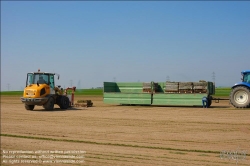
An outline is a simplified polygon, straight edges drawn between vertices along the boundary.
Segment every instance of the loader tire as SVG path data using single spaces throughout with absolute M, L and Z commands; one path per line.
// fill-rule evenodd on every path
M 69 98 L 65 96 L 63 96 L 62 95 L 61 100 L 59 105 L 61 109 L 67 109 L 69 106 Z
M 234 107 L 239 108 L 249 108 L 250 106 L 250 89 L 249 89 L 246 87 L 242 86 L 238 86 L 238 87 L 233 88 L 230 94 L 230 102 Z
M 61 100 L 62 96 L 60 95 L 56 97 L 56 103 L 59 107 L 61 104 Z
M 28 110 L 33 110 L 35 106 L 36 105 L 29 105 L 25 104 L 25 109 Z
M 42 106 L 46 109 L 45 110 L 49 111 L 54 109 L 54 99 L 51 97 L 49 97 L 48 101 Z

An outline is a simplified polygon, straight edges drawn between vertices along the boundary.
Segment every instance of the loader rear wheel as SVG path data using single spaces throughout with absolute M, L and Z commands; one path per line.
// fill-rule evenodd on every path
M 54 99 L 51 97 L 50 96 L 47 102 L 42 106 L 46 109 L 44 110 L 49 110 L 47 111 L 52 110 L 54 109 Z
M 35 106 L 36 105 L 29 105 L 25 104 L 25 109 L 28 110 L 33 110 Z
M 238 87 L 233 88 L 230 94 L 230 102 L 234 107 L 239 108 L 249 108 L 250 106 L 250 90 L 246 87 L 242 86 L 238 86 Z
M 59 105 L 61 109 L 67 109 L 69 106 L 69 98 L 65 96 L 63 96 L 62 95 L 61 100 Z

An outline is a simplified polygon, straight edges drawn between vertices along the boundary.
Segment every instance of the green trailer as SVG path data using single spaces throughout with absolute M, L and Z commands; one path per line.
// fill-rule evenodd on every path
M 196 82 L 153 82 L 153 81 L 148 83 L 138 82 L 104 82 L 103 95 L 103 99 L 104 103 L 110 104 L 133 105 L 146 105 L 169 106 L 202 106 L 202 99 L 205 95 L 208 100 L 208 105 L 210 106 L 212 102 L 212 97 L 215 93 L 215 87 L 213 82 L 208 82 L 204 81 Z

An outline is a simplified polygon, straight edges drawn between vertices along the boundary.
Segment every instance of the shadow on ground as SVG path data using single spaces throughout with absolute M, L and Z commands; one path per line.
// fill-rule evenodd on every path
M 63 112 L 68 111 L 74 111 L 85 110 L 88 108 L 86 107 L 70 107 L 72 108 L 65 109 L 55 108 L 52 110 L 38 109 L 30 110 L 32 111 L 36 112 L 34 111 L 41 112 L 58 112 L 65 111 Z

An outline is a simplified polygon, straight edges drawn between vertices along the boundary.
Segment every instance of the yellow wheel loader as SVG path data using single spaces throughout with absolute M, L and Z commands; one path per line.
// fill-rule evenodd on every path
M 23 97 L 21 97 L 21 100 L 25 105 L 26 110 L 33 110 L 35 106 L 35 105 L 42 106 L 43 106 L 45 110 L 53 110 L 55 104 L 60 105 L 58 106 L 62 109 L 66 109 L 74 105 L 74 95 L 75 87 L 64 90 L 59 86 L 55 86 L 55 81 L 54 76 L 57 75 L 59 80 L 59 74 L 54 73 L 40 72 L 40 68 L 38 71 L 39 72 L 27 73 L 26 86 L 23 93 Z M 67 95 L 67 91 L 68 89 L 72 90 L 72 94 L 71 95 Z

